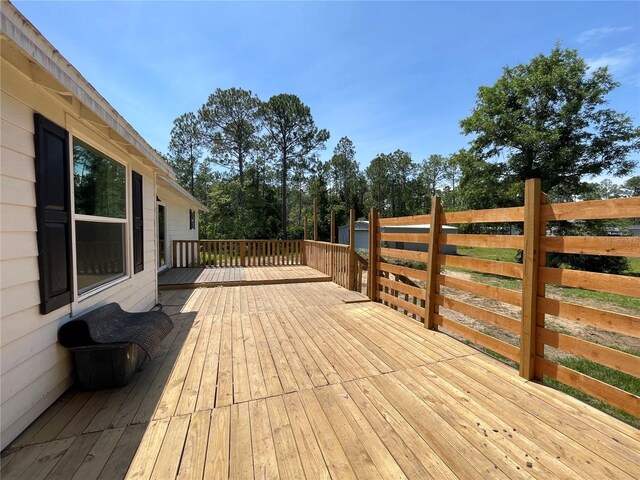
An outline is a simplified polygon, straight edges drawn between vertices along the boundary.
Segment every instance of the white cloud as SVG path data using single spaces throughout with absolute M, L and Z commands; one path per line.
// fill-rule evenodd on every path
M 586 59 L 590 72 L 600 67 L 607 66 L 612 74 L 617 77 L 625 77 L 631 72 L 635 78 L 637 71 L 639 54 L 639 48 L 638 44 L 630 44 L 603 53 L 595 57 Z M 626 78 L 618 78 L 619 81 L 631 80 Z
M 587 58 L 586 60 L 590 70 L 594 70 L 600 67 L 609 67 L 609 70 L 615 73 L 621 73 L 634 64 L 638 58 L 638 44 L 633 44 L 611 50 L 593 58 Z
M 613 34 L 631 30 L 631 26 L 616 27 L 604 26 L 602 27 L 594 28 L 580 33 L 577 37 L 577 41 L 580 43 L 587 43 L 596 42 L 600 40 Z
M 640 55 L 638 55 L 639 46 L 636 42 L 603 53 L 595 57 L 585 59 L 589 68 L 589 72 L 601 67 L 608 67 L 610 73 L 612 73 L 615 79 L 623 83 L 640 86 L 640 79 L 638 75 L 638 59 Z

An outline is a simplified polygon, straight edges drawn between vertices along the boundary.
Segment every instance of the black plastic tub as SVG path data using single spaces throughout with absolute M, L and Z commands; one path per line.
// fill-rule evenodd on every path
M 135 372 L 139 370 L 145 358 L 145 351 L 135 343 L 112 343 L 108 344 L 92 345 L 70 348 L 74 363 L 78 387 L 83 390 L 93 390 L 117 388 L 124 386 L 129 383 Z

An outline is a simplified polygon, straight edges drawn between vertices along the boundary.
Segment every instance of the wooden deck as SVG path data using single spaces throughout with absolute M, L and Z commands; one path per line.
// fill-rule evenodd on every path
M 220 268 L 175 268 L 166 270 L 160 273 L 158 279 L 159 288 L 164 289 L 228 286 L 261 285 L 296 283 L 325 282 L 331 281 L 331 277 L 311 267 L 300 265 L 278 266 L 234 267 Z
M 92 393 L 69 391 L 3 452 L 1 478 L 73 478 L 77 479 L 152 478 L 216 479 L 221 478 L 453 478 L 636 478 L 640 472 L 640 431 L 563 394 L 520 378 L 516 372 L 485 355 L 441 333 L 425 330 L 421 325 L 379 303 L 359 303 L 363 297 L 329 282 L 164 291 L 160 300 L 177 325 L 153 359 L 127 388 Z

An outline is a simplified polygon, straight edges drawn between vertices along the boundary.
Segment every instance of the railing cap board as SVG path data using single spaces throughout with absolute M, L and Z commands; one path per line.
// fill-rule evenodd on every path
M 631 197 L 629 198 L 624 198 L 563 203 L 543 205 L 541 208 L 541 221 L 579 220 L 592 219 L 633 218 L 640 217 L 640 197 Z
M 594 236 L 589 237 L 585 236 L 558 236 L 556 237 L 541 237 L 540 242 L 540 249 L 544 252 L 550 252 L 580 254 L 617 256 L 634 257 L 640 257 L 640 237 L 616 237 Z
M 442 223 L 492 223 L 515 222 L 524 222 L 524 207 L 513 207 L 511 208 L 476 210 L 453 212 L 444 212 L 442 215 Z

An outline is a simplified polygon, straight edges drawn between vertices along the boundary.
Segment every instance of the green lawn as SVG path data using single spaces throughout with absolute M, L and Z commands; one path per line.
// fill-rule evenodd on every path
M 497 248 L 473 247 L 458 246 L 457 251 L 458 255 L 466 256 L 483 259 L 510 262 L 516 263 L 517 250 Z
M 579 357 L 565 357 L 553 360 L 564 366 L 636 395 L 640 395 L 640 378 L 632 376 Z M 548 285 L 546 291 L 558 295 L 565 300 L 575 302 L 580 299 L 587 299 L 621 307 L 640 312 L 640 299 L 631 297 L 576 288 Z M 619 419 L 640 429 L 640 419 L 624 412 L 584 393 L 545 376 L 543 382 Z M 517 251 L 508 249 L 465 247 L 458 247 L 458 255 L 482 259 L 509 262 L 516 262 Z M 471 274 L 471 279 L 478 282 L 515 290 L 522 290 L 522 280 L 480 273 L 458 268 L 451 268 L 452 270 L 467 271 Z M 640 258 L 629 258 L 629 269 L 625 274 L 629 275 L 640 276 Z M 500 360 L 514 368 L 518 368 L 517 363 L 483 347 L 478 347 L 489 355 Z M 640 357 L 640 349 L 627 352 Z M 490 335 L 491 331 L 487 330 L 483 332 Z M 600 307 L 606 309 L 606 304 Z
M 602 302 L 640 312 L 640 298 L 575 288 L 551 285 L 547 287 L 550 292 L 556 294 L 569 301 L 581 299 L 587 299 Z M 516 250 L 493 248 L 465 247 L 458 247 L 458 255 L 489 260 L 495 260 L 509 262 L 516 262 Z M 471 272 L 473 280 L 480 282 L 515 290 L 521 290 L 521 280 L 479 273 Z M 640 258 L 629 258 L 629 269 L 625 274 L 640 275 Z
M 579 357 L 568 357 L 557 360 L 562 365 L 638 396 L 640 395 L 640 378 L 632 376 Z M 548 377 L 544 377 L 544 383 L 545 383 L 619 419 L 640 429 L 640 418 L 634 416 L 622 411 L 588 395 Z M 640 350 L 626 352 L 636 355 L 640 355 Z

